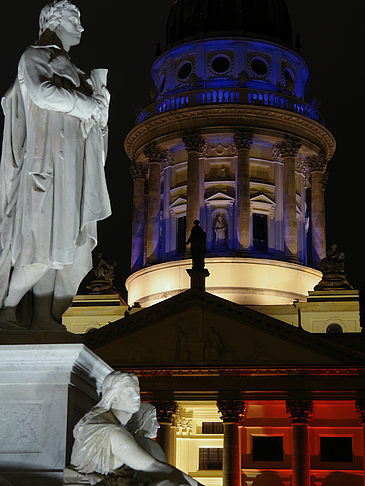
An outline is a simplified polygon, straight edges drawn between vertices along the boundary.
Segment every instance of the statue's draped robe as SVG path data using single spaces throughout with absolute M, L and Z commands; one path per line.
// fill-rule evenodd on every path
M 29 47 L 21 57 L 15 82 L 2 100 L 5 120 L 2 155 L 0 169 L 0 305 L 7 294 L 11 267 L 40 263 L 56 270 L 53 294 L 56 299 L 72 298 L 76 293 L 80 282 L 92 267 L 91 252 L 97 242 L 96 222 L 109 216 L 111 212 L 104 171 L 106 128 L 92 118 L 96 104 L 96 100 L 79 89 L 81 72 L 72 64 L 66 52 L 54 45 Z

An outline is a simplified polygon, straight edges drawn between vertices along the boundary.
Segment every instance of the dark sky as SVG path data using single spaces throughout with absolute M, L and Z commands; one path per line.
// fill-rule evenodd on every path
M 364 213 L 365 206 L 362 191 L 364 187 L 364 135 L 363 122 L 365 107 L 363 53 L 365 42 L 365 3 L 358 0 L 350 0 L 345 3 L 326 0 L 286 0 L 292 16 L 294 32 L 300 34 L 304 56 L 309 66 L 310 74 L 307 101 L 315 97 L 328 127 L 337 139 L 337 151 L 329 166 L 329 175 L 326 193 L 328 243 L 337 242 L 346 255 L 346 267 L 349 280 L 357 289 L 364 280 L 364 250 L 365 246 Z M 150 71 L 157 42 L 164 42 L 166 21 L 172 0 L 146 0 L 126 2 L 80 0 L 75 2 L 81 11 L 81 20 L 85 30 L 80 45 L 69 51 L 74 63 L 82 69 L 106 66 L 109 70 L 109 89 L 111 93 L 109 150 L 106 173 L 112 205 L 113 215 L 106 221 L 99 223 L 99 248 L 108 259 L 117 261 L 117 284 L 125 298 L 124 282 L 129 272 L 132 183 L 129 173 L 129 163 L 123 148 L 124 136 L 133 125 L 136 109 L 151 102 L 149 92 L 152 86 Z M 17 64 L 23 50 L 38 37 L 38 15 L 45 2 L 30 0 L 21 2 L 7 2 L 1 7 L 2 25 L 10 28 L 1 30 L 2 60 L 0 95 L 4 94 L 16 75 Z

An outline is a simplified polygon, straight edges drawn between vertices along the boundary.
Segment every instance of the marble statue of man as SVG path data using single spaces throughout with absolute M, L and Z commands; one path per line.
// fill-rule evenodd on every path
M 34 44 L 27 48 L 21 57 L 15 82 L 5 95 L 2 102 L 5 119 L 0 175 L 0 329 L 62 329 L 59 324 L 63 313 L 71 303 L 81 281 L 92 267 L 91 252 L 97 242 L 96 222 L 109 216 L 111 212 L 104 171 L 106 148 L 108 108 L 110 96 L 106 88 L 106 69 L 96 69 L 88 76 L 74 65 L 69 56 L 70 47 L 79 44 L 83 28 L 80 22 L 80 11 L 68 0 L 59 0 L 45 6 L 40 13 L 40 37 Z M 19 310 L 26 294 L 32 297 L 31 311 L 26 314 L 32 317 L 26 321 L 19 320 Z
M 101 400 L 75 425 L 73 433 L 75 441 L 72 450 L 70 467 L 66 468 L 64 472 L 64 484 L 75 486 L 83 484 L 121 484 L 131 486 L 176 486 L 180 485 L 195 486 L 202 486 L 197 481 L 163 460 L 159 460 L 150 452 L 150 448 L 141 446 L 127 429 L 127 425 L 132 416 L 140 410 L 140 395 L 138 378 L 135 374 L 115 371 L 106 376 L 103 383 Z M 153 430 L 151 436 L 156 431 L 155 424 L 150 424 Z

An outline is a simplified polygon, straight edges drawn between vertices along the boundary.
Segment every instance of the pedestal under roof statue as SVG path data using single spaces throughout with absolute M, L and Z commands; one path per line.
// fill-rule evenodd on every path
M 73 64 L 68 53 L 70 47 L 79 44 L 83 29 L 78 8 L 67 0 L 60 0 L 45 6 L 40 13 L 40 38 L 26 50 L 20 58 L 16 80 L 2 100 L 5 122 L 0 174 L 0 307 L 0 329 L 61 329 L 59 323 L 63 313 L 71 303 L 81 281 L 92 267 L 91 251 L 97 244 L 96 222 L 109 216 L 111 212 L 104 171 L 109 95 L 106 86 L 106 69 L 96 69 L 88 76 Z M 25 319 L 21 317 L 25 300 L 29 301 L 26 305 Z M 22 299 L 27 294 L 32 294 L 32 299 Z

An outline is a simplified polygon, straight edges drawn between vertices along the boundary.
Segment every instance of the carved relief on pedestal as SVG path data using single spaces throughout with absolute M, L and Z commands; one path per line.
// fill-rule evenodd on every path
M 307 424 L 311 418 L 313 414 L 313 404 L 312 400 L 286 400 L 286 411 L 289 416 L 294 424 Z
M 221 417 L 223 423 L 239 423 L 243 421 L 245 415 L 246 409 L 245 402 L 238 400 L 218 400 L 217 403 L 218 410 Z

